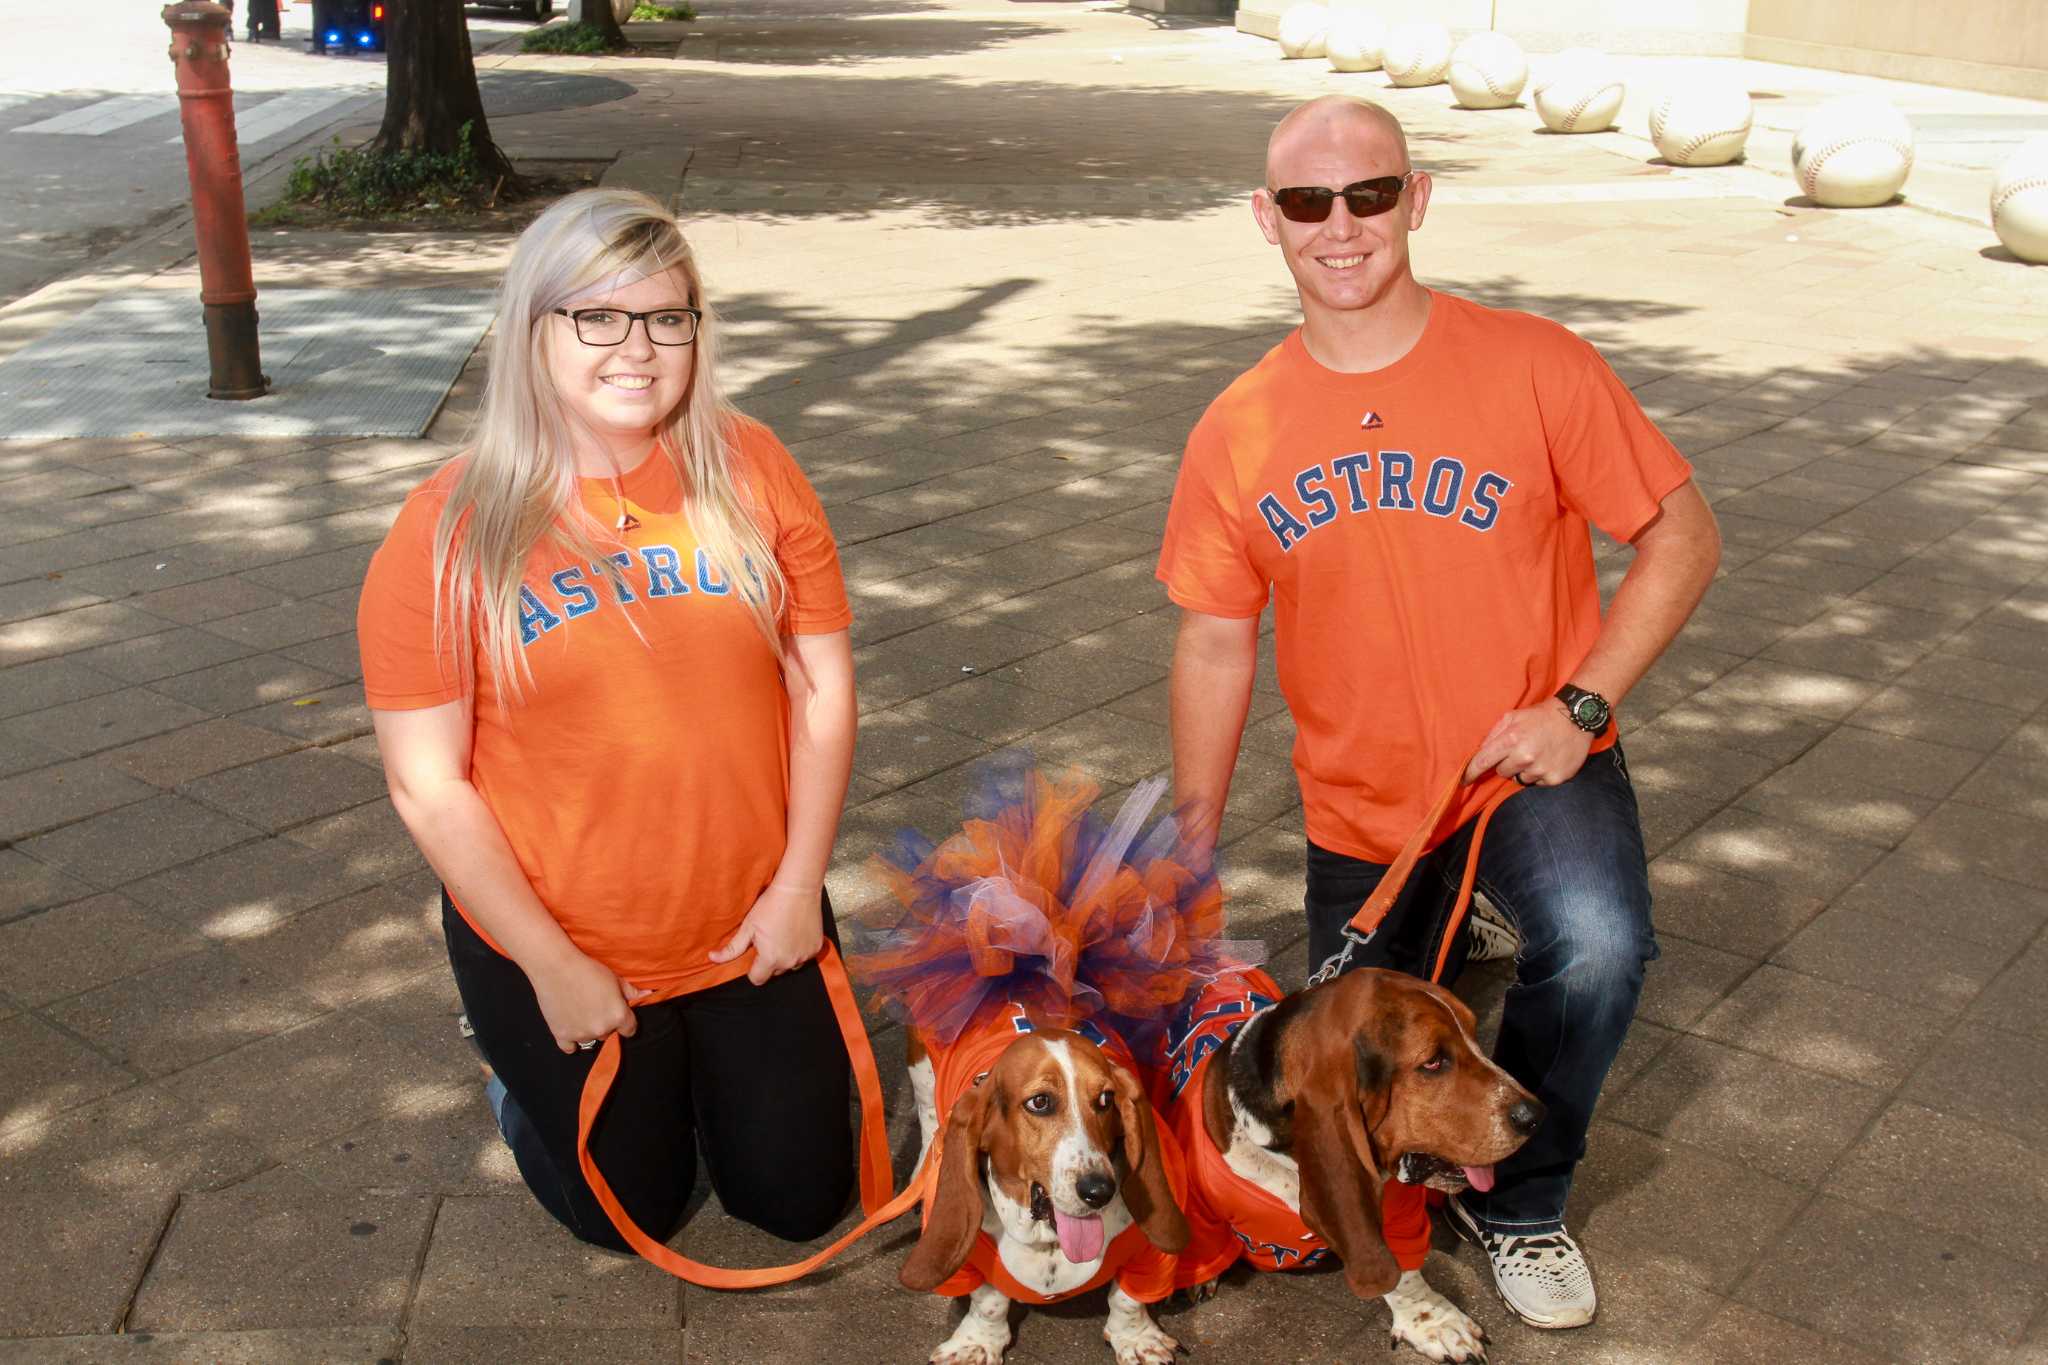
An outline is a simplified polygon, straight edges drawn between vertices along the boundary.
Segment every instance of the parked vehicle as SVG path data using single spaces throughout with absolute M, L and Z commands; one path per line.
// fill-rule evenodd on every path
M 538 23 L 546 21 L 552 14 L 555 0 L 470 0 L 476 7 L 509 11 Z
M 314 53 L 359 51 L 380 52 L 385 50 L 385 3 L 381 0 L 312 0 L 312 34 L 310 46 Z

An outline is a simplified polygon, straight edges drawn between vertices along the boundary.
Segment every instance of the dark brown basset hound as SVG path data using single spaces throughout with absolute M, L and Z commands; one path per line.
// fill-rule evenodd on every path
M 1213 1049 L 1192 1068 L 1168 1113 L 1189 1157 L 1195 1239 L 1181 1281 L 1205 1298 L 1218 1272 L 1243 1254 L 1267 1269 L 1301 1264 L 1301 1247 L 1325 1246 L 1342 1260 L 1347 1284 L 1361 1297 L 1388 1300 L 1395 1338 L 1437 1361 L 1484 1361 L 1484 1330 L 1424 1282 L 1420 1269 L 1429 1242 L 1422 1186 L 1450 1191 L 1492 1187 L 1492 1166 L 1518 1149 L 1542 1120 L 1542 1104 L 1489 1059 L 1476 1044 L 1472 1011 L 1446 990 L 1406 974 L 1367 968 L 1254 1008 L 1279 994 L 1262 973 L 1216 983 L 1188 1017 L 1209 1019 Z M 1261 1258 L 1260 1246 L 1281 1247 L 1292 1234 L 1295 1250 Z M 1234 992 L 1239 1009 L 1215 1008 Z M 1399 1214 L 1399 1228 L 1382 1225 L 1383 1199 L 1390 1223 Z

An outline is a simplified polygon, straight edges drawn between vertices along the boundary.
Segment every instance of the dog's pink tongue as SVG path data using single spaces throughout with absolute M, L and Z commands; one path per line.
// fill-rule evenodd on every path
M 1482 1193 L 1490 1191 L 1494 1184 L 1494 1171 L 1492 1165 L 1478 1166 L 1469 1165 L 1462 1168 L 1465 1176 L 1473 1189 Z
M 1104 1244 L 1104 1229 L 1100 1216 L 1077 1217 L 1069 1215 L 1055 1207 L 1054 1218 L 1062 1252 L 1070 1262 L 1084 1263 L 1100 1259 Z

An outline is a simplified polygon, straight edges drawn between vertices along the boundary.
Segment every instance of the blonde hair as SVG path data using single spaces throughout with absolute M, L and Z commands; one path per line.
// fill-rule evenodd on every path
M 786 585 L 736 461 L 737 412 L 727 404 L 718 384 L 718 323 L 679 223 L 657 200 L 635 191 L 592 189 L 571 194 L 548 208 L 521 234 L 499 290 L 492 352 L 480 415 L 436 528 L 433 562 L 437 629 L 451 630 L 462 675 L 473 689 L 476 644 L 506 697 L 532 680 L 520 639 L 520 590 L 532 556 L 543 546 L 558 547 L 610 580 L 616 604 L 628 598 L 619 568 L 608 556 L 619 548 L 616 536 L 583 509 L 570 419 L 546 361 L 552 310 L 615 278 L 624 283 L 677 270 L 687 283 L 688 304 L 702 311 L 685 398 L 655 429 L 660 451 L 673 462 L 684 493 L 684 511 L 701 547 L 749 606 L 762 633 L 777 650 Z

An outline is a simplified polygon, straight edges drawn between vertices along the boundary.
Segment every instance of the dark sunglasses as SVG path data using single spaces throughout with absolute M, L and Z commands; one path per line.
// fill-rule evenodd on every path
M 1367 218 L 1386 213 L 1396 206 L 1402 192 L 1416 173 L 1412 171 L 1404 174 L 1375 177 L 1359 181 L 1337 190 L 1316 186 L 1302 186 L 1282 188 L 1271 192 L 1273 201 L 1283 216 L 1291 221 L 1311 223 L 1324 222 L 1329 216 L 1336 200 L 1341 194 L 1353 218 Z

